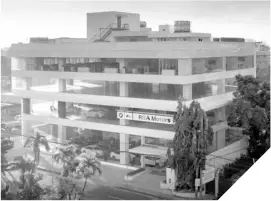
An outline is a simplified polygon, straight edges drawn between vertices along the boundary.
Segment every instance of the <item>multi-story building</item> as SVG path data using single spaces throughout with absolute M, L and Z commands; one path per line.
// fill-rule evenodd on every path
M 8 53 L 11 58 L 13 85 L 13 93 L 21 98 L 22 116 L 22 132 L 24 136 L 32 132 L 33 125 L 41 123 L 52 125 L 52 134 L 56 131 L 58 140 L 62 142 L 73 136 L 67 132 L 73 128 L 80 128 L 97 133 L 103 138 L 112 137 L 119 140 L 120 156 L 120 164 L 129 164 L 129 152 L 135 152 L 145 155 L 151 154 L 147 150 L 139 147 L 131 149 L 132 142 L 139 142 L 143 144 L 155 144 L 164 147 L 174 138 L 173 116 L 176 111 L 178 97 L 182 96 L 187 105 L 193 100 L 197 100 L 206 112 L 215 133 L 213 144 L 209 151 L 219 150 L 228 144 L 226 114 L 226 107 L 231 101 L 233 97 L 232 92 L 235 88 L 233 83 L 235 75 L 239 74 L 256 76 L 256 56 L 254 43 L 238 42 L 234 43 L 212 42 L 210 33 L 193 33 L 190 29 L 190 22 L 184 21 L 175 22 L 175 31 L 168 25 L 160 26 L 160 30 L 156 32 L 146 27 L 146 22 L 141 22 L 138 14 L 114 12 L 87 13 L 87 39 L 71 39 L 67 38 L 55 39 L 44 39 L 40 42 L 34 39 L 28 44 L 13 44 L 9 49 Z M 47 83 L 33 86 L 32 83 Z
M 261 42 L 257 42 L 259 43 L 256 43 L 256 56 L 257 78 L 258 78 L 265 81 L 270 82 L 270 48 L 262 43 Z

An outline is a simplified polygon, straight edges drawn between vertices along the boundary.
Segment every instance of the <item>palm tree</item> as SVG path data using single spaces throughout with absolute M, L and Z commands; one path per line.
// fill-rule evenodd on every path
M 76 148 L 72 145 L 71 145 L 67 147 L 59 147 L 58 146 L 57 151 L 53 156 L 53 160 L 57 162 L 58 163 L 62 163 L 63 165 L 61 176 L 67 177 L 71 171 L 70 169 L 72 162 L 76 156 L 76 152 L 75 150 Z
M 27 139 L 24 145 L 24 147 L 31 146 L 32 144 L 33 148 L 34 156 L 34 160 L 35 164 L 39 164 L 40 156 L 40 145 L 43 145 L 48 152 L 50 149 L 49 144 L 46 138 L 45 137 L 45 136 L 40 135 L 37 131 L 36 137 L 31 136 L 30 135 Z
M 88 178 L 90 178 L 93 174 L 94 176 L 97 170 L 100 176 L 102 173 L 100 162 L 95 158 L 87 155 L 85 153 L 81 153 L 80 156 L 75 159 L 78 160 L 79 163 L 77 167 L 76 168 L 76 172 L 74 172 L 78 175 L 84 175 L 82 176 L 86 179 L 85 180 L 84 186 L 81 193 L 83 194 L 84 191 L 87 183 Z
M 34 172 L 35 168 L 35 162 L 34 160 L 29 158 L 26 156 L 17 156 L 15 157 L 14 157 L 13 161 L 12 161 L 8 164 L 8 168 L 5 170 L 9 171 L 16 170 L 20 170 L 21 174 L 20 179 L 22 183 L 22 184 L 23 189 L 26 183 L 26 177 L 27 173 L 33 174 L 32 173 Z

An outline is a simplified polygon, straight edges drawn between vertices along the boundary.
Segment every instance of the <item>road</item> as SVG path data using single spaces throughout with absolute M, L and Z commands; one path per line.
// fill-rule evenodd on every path
M 160 199 L 153 196 L 150 196 L 137 192 L 126 189 L 124 189 L 116 187 L 98 186 L 96 187 L 98 188 L 92 189 L 90 192 L 89 190 L 84 193 L 84 197 L 81 199 L 88 200 L 147 200 Z

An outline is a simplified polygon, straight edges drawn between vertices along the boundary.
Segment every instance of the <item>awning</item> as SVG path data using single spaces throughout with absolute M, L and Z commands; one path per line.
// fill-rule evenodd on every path
M 152 145 L 144 144 L 146 145 L 144 145 L 137 147 L 134 148 L 129 150 L 130 153 L 138 154 L 143 155 L 160 156 L 162 156 L 166 157 L 167 153 L 167 151 L 168 147 L 167 147 Z

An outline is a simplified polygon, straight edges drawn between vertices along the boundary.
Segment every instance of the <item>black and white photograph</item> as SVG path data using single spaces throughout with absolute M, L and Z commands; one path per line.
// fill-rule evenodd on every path
M 270 141 L 270 1 L 171 0 L 18 0 L 1 0 L 0 38 L 1 54 L 1 200 L 249 200 L 267 200 L 270 195 L 264 188 L 268 186 L 271 179 L 261 167 L 268 167 L 262 163 L 271 161 L 268 157 Z

